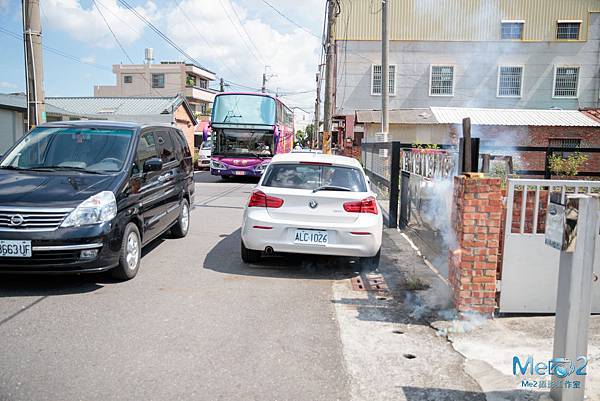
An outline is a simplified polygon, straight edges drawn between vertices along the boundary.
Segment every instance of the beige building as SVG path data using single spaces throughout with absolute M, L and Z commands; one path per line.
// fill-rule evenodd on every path
M 113 65 L 113 71 L 116 77 L 116 85 L 98 85 L 94 87 L 94 97 L 172 97 L 180 95 L 186 98 L 193 112 L 197 114 L 206 115 L 212 106 L 216 91 L 209 88 L 209 83 L 216 79 L 215 73 L 192 64 L 181 62 L 171 62 L 167 61 L 156 64 L 149 62 L 145 64 L 123 64 Z

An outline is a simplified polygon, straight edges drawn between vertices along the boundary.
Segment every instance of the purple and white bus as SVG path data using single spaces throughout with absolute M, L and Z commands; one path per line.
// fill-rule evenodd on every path
M 233 176 L 254 176 L 259 177 L 275 154 L 291 152 L 294 140 L 293 112 L 277 98 L 263 93 L 247 93 L 231 92 L 218 94 L 214 99 L 211 121 L 213 147 L 211 157 L 210 170 L 212 175 L 219 175 L 225 178 Z

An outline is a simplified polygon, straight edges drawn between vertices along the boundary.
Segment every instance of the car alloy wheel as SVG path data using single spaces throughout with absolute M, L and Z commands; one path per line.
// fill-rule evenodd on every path
M 180 224 L 183 232 L 187 232 L 189 227 L 189 207 L 187 203 L 188 202 L 183 202 L 182 207 Z
M 139 238 L 135 232 L 130 232 L 127 239 L 127 245 L 126 249 L 127 251 L 126 258 L 127 264 L 129 269 L 135 270 L 138 264 L 140 253 Z

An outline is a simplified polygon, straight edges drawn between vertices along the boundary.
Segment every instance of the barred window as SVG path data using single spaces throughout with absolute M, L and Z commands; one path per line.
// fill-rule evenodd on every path
M 581 144 L 581 139 L 577 138 L 550 138 L 549 141 L 549 147 L 570 148 L 579 148 Z
M 382 94 L 382 83 L 383 85 L 382 76 L 382 65 L 372 65 L 372 89 L 371 93 L 374 95 L 378 95 Z M 389 65 L 389 75 L 388 79 L 389 89 L 389 95 L 395 95 L 396 84 L 395 81 L 395 75 L 396 65 Z
M 580 67 L 556 67 L 555 71 L 554 92 L 554 97 L 558 97 L 575 98 L 578 96 L 578 82 Z
M 522 81 L 523 67 L 517 66 L 499 66 L 498 89 L 498 97 L 520 97 L 522 89 Z
M 507 22 L 502 22 L 501 27 L 501 39 L 506 40 L 519 40 L 523 39 L 523 34 L 524 22 L 518 21 L 505 21 Z
M 566 40 L 578 40 L 580 34 L 581 22 L 557 22 L 557 39 Z
M 560 148 L 570 148 L 577 149 L 581 147 L 581 139 L 577 138 L 549 138 L 549 147 Z M 559 155 L 564 158 L 568 157 L 573 152 L 554 152 L 554 154 Z
M 453 96 L 454 92 L 454 66 L 440 66 L 432 65 L 431 68 L 430 91 L 430 96 Z
M 152 74 L 152 88 L 164 88 L 165 86 L 165 76 L 164 72 L 159 74 Z

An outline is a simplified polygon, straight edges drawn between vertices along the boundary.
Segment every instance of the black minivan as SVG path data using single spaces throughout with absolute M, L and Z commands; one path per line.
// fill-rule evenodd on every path
M 193 160 L 186 140 L 181 130 L 168 126 L 148 126 L 131 123 L 99 121 L 70 121 L 43 124 L 32 130 L 9 150 L 0 160 L 0 272 L 15 273 L 72 273 L 111 271 L 115 277 L 126 280 L 134 277 L 139 269 L 142 247 L 170 229 L 173 236 L 179 238 L 186 236 L 190 222 L 190 210 L 194 197 Z

